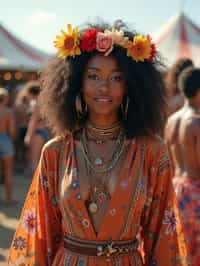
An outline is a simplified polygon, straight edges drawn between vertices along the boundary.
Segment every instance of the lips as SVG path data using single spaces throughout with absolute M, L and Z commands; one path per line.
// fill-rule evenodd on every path
M 107 103 L 112 102 L 112 99 L 109 97 L 96 97 L 93 99 L 97 102 Z

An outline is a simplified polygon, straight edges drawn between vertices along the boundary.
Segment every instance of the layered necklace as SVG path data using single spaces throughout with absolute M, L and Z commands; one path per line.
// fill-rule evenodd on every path
M 98 127 L 94 125 L 90 122 L 88 122 L 87 127 L 87 133 L 90 139 L 91 140 L 95 142 L 97 144 L 101 144 L 105 143 L 106 140 L 111 140 L 115 139 L 118 134 L 120 130 L 120 124 L 118 123 L 116 123 L 111 126 L 106 128 Z
M 112 174 L 112 171 L 116 165 L 120 158 L 123 152 L 124 148 L 125 134 L 121 127 L 119 123 L 113 125 L 113 126 L 105 128 L 99 128 L 88 122 L 86 129 L 83 129 L 80 140 L 81 141 L 82 153 L 85 161 L 87 172 L 90 179 L 90 198 L 88 204 L 88 208 L 90 212 L 94 214 L 98 212 L 99 208 L 105 200 L 110 199 L 110 194 L 108 190 L 108 184 L 109 178 Z M 96 156 L 95 151 L 89 150 L 88 143 L 90 141 L 94 141 L 98 145 L 104 144 L 105 145 L 108 140 L 116 140 L 110 154 L 105 152 L 100 156 Z

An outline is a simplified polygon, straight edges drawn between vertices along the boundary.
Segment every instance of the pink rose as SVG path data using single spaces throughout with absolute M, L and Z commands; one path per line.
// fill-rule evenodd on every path
M 101 52 L 105 52 L 105 56 L 109 55 L 110 53 L 113 49 L 113 44 L 114 42 L 113 37 L 112 35 L 100 32 L 98 32 L 97 35 L 96 43 L 96 47 L 97 51 Z

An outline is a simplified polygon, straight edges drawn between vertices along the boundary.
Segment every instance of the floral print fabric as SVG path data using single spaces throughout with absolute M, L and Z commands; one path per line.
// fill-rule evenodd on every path
M 128 265 L 132 266 L 143 265 L 182 266 L 187 264 L 187 255 L 174 192 L 171 180 L 172 172 L 168 152 L 165 144 L 155 136 L 155 139 L 139 138 L 132 141 L 125 161 L 120 171 L 115 191 L 111 199 L 98 233 L 96 233 L 84 202 L 81 197 L 79 179 L 80 174 L 78 170 L 73 136 L 55 139 L 48 142 L 43 149 L 40 162 L 25 202 L 20 221 L 12 242 L 9 256 L 8 265 L 67 266 L 77 265 L 88 266 L 99 265 L 103 266 L 114 265 Z M 71 253 L 63 247 L 63 238 L 65 234 L 81 239 L 100 241 L 105 240 L 111 240 L 115 241 L 139 238 L 141 242 L 140 248 L 132 254 L 112 257 L 108 259 L 103 257 L 92 257 Z
M 181 218 L 183 225 L 184 232 L 189 256 L 190 254 L 190 265 L 195 266 L 200 266 L 200 179 L 196 179 L 181 177 L 175 177 L 173 180 L 178 200 L 179 209 L 180 209 Z

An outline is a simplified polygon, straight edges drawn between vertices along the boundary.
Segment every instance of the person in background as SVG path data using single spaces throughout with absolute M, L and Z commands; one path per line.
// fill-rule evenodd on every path
M 183 106 L 184 102 L 184 97 L 180 90 L 180 89 L 178 86 L 178 80 L 179 76 L 181 73 L 185 68 L 193 66 L 193 62 L 191 59 L 187 58 L 180 58 L 174 63 L 168 71 L 165 78 L 166 88 L 167 92 L 168 112 L 168 116 L 173 113 L 175 112 Z
M 36 80 L 31 80 L 24 84 L 24 86 L 22 90 L 25 97 L 27 98 L 28 102 L 28 110 L 29 118 L 30 118 L 34 111 L 37 104 L 38 97 L 40 92 L 40 86 L 38 81 Z
M 191 258 L 191 266 L 198 266 L 200 262 L 200 186 L 200 68 L 193 68 L 191 67 L 184 70 L 181 74 L 178 81 L 179 87 L 183 92 L 185 96 L 185 104 L 181 109 L 169 117 L 165 130 L 165 136 L 170 147 L 174 163 L 175 171 L 175 176 L 173 180 L 177 195 L 180 209 L 184 226 L 185 234 L 187 236 L 186 241 Z
M 154 44 L 149 35 L 142 35 L 128 29 L 122 21 L 117 21 L 114 25 L 104 24 L 95 24 L 87 26 L 80 31 L 68 24 L 66 32 L 56 38 L 55 45 L 58 50 L 58 56 L 51 59 L 41 74 L 41 92 L 39 98 L 41 113 L 56 136 L 44 146 L 36 172 L 23 209 L 20 221 L 12 242 L 8 261 L 8 265 L 38 265 L 45 266 L 82 265 L 89 266 L 128 265 L 132 266 L 143 265 L 181 266 L 186 265 L 187 257 L 175 195 L 172 184 L 172 166 L 166 144 L 157 134 L 162 129 L 165 116 L 164 92 L 161 74 L 158 70 L 159 65 Z
M 17 203 L 17 201 L 13 199 L 13 168 L 14 152 L 14 148 L 13 141 L 16 135 L 14 114 L 11 108 L 7 107 L 8 91 L 4 88 L 0 88 L 0 159 L 2 163 L 2 174 L 4 178 L 5 189 L 6 195 L 6 199 L 4 203 L 7 205 L 12 205 Z
M 25 90 L 27 91 L 27 95 L 29 102 L 29 109 L 30 117 L 26 133 L 24 139 L 24 140 L 25 145 L 29 148 L 29 166 L 27 172 L 26 170 L 26 175 L 27 175 L 32 178 L 33 173 L 35 170 L 39 160 L 42 147 L 49 138 L 49 131 L 40 115 L 40 108 L 38 105 L 38 98 L 40 91 L 39 82 L 37 81 L 32 81 L 27 84 L 26 83 Z
M 26 166 L 27 166 L 28 162 L 28 151 L 26 146 L 24 142 L 24 140 L 26 133 L 30 117 L 29 110 L 29 105 L 28 96 L 26 90 L 24 90 L 24 87 L 17 93 L 16 98 L 14 105 L 14 111 L 16 119 L 17 135 L 15 142 L 16 153 L 15 158 L 15 169 L 16 171 L 24 174 Z

